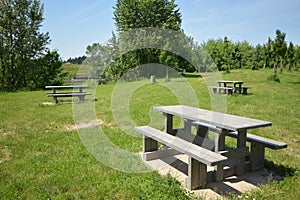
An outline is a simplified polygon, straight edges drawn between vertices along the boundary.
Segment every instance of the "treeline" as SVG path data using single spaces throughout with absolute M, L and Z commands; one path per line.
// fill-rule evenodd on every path
M 210 40 L 201 44 L 200 48 L 204 48 L 212 58 L 219 70 L 224 70 L 229 71 L 232 69 L 248 68 L 249 69 L 270 68 L 274 68 L 276 73 L 278 67 L 281 71 L 285 68 L 290 71 L 299 69 L 300 53 L 300 46 L 295 45 L 291 42 L 287 43 L 285 39 L 286 34 L 280 31 L 281 30 L 276 30 L 276 35 L 274 39 L 268 38 L 266 44 L 259 44 L 255 46 L 246 41 L 240 42 L 232 42 L 226 36 L 224 39 Z M 205 66 L 200 66 L 201 71 L 205 70 Z
M 170 52 L 160 49 L 140 49 L 128 52 L 124 51 L 124 47 L 136 44 L 127 44 L 128 39 L 124 41 L 124 35 L 117 36 L 113 33 L 112 38 L 104 45 L 97 43 L 87 47 L 87 54 L 93 66 L 92 76 L 104 78 L 111 81 L 116 81 L 125 74 L 129 70 L 141 65 L 149 63 L 159 63 L 173 68 L 178 71 L 195 72 L 193 71 L 206 72 L 217 70 L 230 72 L 233 69 L 247 69 L 274 68 L 274 75 L 276 76 L 278 68 L 282 72 L 284 68 L 290 71 L 299 69 L 300 53 L 300 46 L 295 45 L 291 42 L 287 43 L 285 40 L 286 34 L 277 29 L 275 38 L 268 37 L 266 43 L 253 46 L 248 41 L 236 42 L 232 41 L 226 37 L 222 39 L 211 39 L 200 44 L 196 42 L 190 37 L 187 36 L 183 33 L 179 33 L 180 37 L 177 37 L 175 50 L 181 54 Z M 138 33 L 135 33 L 134 39 L 128 43 L 137 43 L 146 40 L 154 40 L 149 32 L 147 37 L 144 36 L 139 39 Z M 156 41 L 169 45 L 170 38 L 160 38 L 156 32 Z M 152 71 L 149 68 L 149 73 Z
M 189 72 L 200 71 L 213 71 L 217 70 L 231 72 L 229 70 L 245 68 L 251 69 L 270 68 L 274 68 L 274 73 L 276 77 L 278 67 L 281 71 L 285 68 L 289 70 L 299 70 L 300 47 L 291 43 L 286 41 L 286 34 L 277 29 L 274 38 L 270 37 L 266 39 L 266 44 L 253 45 L 246 41 L 241 41 L 233 42 L 227 37 L 216 39 L 211 39 L 200 44 L 194 41 L 193 38 L 186 36 L 181 26 L 182 21 L 181 17 L 180 10 L 174 1 L 164 0 L 138 0 L 134 1 L 128 0 L 117 0 L 114 9 L 114 18 L 117 34 L 113 33 L 111 39 L 105 44 L 95 43 L 87 47 L 86 54 L 88 57 L 87 61 L 93 68 L 90 76 L 104 78 L 109 81 L 116 81 L 125 76 L 128 71 L 140 66 L 151 63 L 159 63 L 181 72 L 185 71 Z M 149 76 L 145 72 L 139 71 L 135 73 L 145 73 L 142 75 Z M 150 68 L 147 73 L 152 73 Z
M 65 61 L 63 62 L 65 63 L 78 64 L 82 64 L 83 62 L 87 57 L 88 56 L 78 56 L 80 57 L 71 58 L 71 57 Z

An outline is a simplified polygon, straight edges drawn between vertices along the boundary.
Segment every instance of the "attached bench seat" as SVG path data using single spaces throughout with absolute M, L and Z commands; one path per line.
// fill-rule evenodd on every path
M 250 163 L 251 171 L 254 171 L 263 169 L 264 167 L 265 148 L 269 148 L 275 150 L 286 148 L 287 148 L 287 144 L 286 143 L 270 139 L 255 135 L 247 133 L 247 137 L 246 140 L 251 143 L 250 152 Z M 211 125 L 200 122 L 194 122 L 193 121 L 192 126 L 196 126 L 197 132 L 202 132 L 202 136 L 206 136 L 204 135 L 207 134 L 207 131 L 213 131 L 211 132 L 221 133 L 221 129 Z M 239 133 L 235 132 L 231 132 L 229 131 L 225 134 L 230 137 L 237 138 Z
M 207 166 L 216 166 L 215 177 L 216 181 L 223 179 L 223 164 L 227 159 L 226 157 L 201 147 L 188 141 L 148 126 L 141 126 L 139 127 L 135 127 L 135 131 L 143 134 L 143 148 L 144 153 L 156 151 L 158 150 L 158 142 L 162 143 L 171 148 L 181 153 L 183 153 L 189 156 L 188 171 L 188 177 L 186 183 L 187 189 L 191 190 L 199 188 L 205 185 L 207 181 Z
M 230 87 L 224 87 L 214 86 L 210 86 L 211 90 L 212 88 L 213 93 L 217 93 L 221 94 L 223 90 L 223 94 L 229 94 L 227 95 L 233 94 L 233 92 L 234 88 Z
M 287 148 L 287 144 L 283 142 L 278 141 L 247 133 L 247 141 L 251 143 L 250 160 L 251 166 L 251 170 L 254 171 L 259 170 L 264 168 L 264 166 L 265 148 L 269 148 L 275 150 L 286 148 Z M 238 134 L 237 132 L 228 132 L 227 135 L 234 138 L 237 138 Z
M 58 101 L 57 98 L 60 97 L 78 97 L 78 100 L 81 101 L 85 101 L 85 96 L 87 95 L 91 95 L 91 93 L 81 92 L 61 92 L 57 93 L 47 93 L 48 98 L 49 97 L 53 97 L 53 100 L 56 105 Z

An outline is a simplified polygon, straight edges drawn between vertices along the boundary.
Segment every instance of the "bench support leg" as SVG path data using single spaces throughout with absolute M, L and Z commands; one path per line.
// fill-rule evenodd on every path
M 80 102 L 84 102 L 85 100 L 85 96 L 78 96 L 78 101 Z
M 260 170 L 264 168 L 264 161 L 265 149 L 264 145 L 255 142 L 251 142 L 250 162 L 251 170 L 251 171 L 255 171 Z
M 143 150 L 144 154 L 146 152 L 150 152 L 158 150 L 158 142 L 154 140 L 153 139 L 148 137 L 144 135 L 143 138 Z
M 191 157 L 189 157 L 188 168 L 188 175 L 186 185 L 187 189 L 191 190 L 198 189 L 204 186 L 207 182 L 207 166 L 194 159 Z
M 218 182 L 223 180 L 224 176 L 224 168 L 223 170 L 224 164 L 217 164 L 219 165 L 215 166 L 215 181 Z
M 212 88 L 213 93 L 217 93 L 217 88 Z
M 57 104 L 58 102 L 57 97 L 53 96 L 53 100 L 54 104 Z

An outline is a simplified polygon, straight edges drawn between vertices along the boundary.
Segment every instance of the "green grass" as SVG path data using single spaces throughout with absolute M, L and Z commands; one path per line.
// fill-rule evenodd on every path
M 170 176 L 160 176 L 157 172 L 139 173 L 127 173 L 116 170 L 99 161 L 89 153 L 76 131 L 68 131 L 67 128 L 74 124 L 72 104 L 60 104 L 53 106 L 46 106 L 41 103 L 51 101 L 51 98 L 45 96 L 45 91 L 23 91 L 8 93 L 0 92 L 0 195 L 2 199 L 123 199 L 194 199 L 194 197 L 181 188 L 179 183 Z M 284 180 L 264 185 L 258 190 L 245 194 L 241 194 L 242 198 L 257 199 L 297 199 L 300 195 L 300 177 L 298 173 L 300 166 L 299 150 L 300 138 L 300 72 L 285 72 L 279 75 L 280 83 L 268 80 L 273 70 L 236 70 L 229 73 L 222 73 L 222 78 L 229 80 L 244 80 L 246 85 L 252 86 L 249 95 L 233 95 L 227 97 L 227 113 L 265 120 L 273 122 L 272 127 L 250 130 L 249 132 L 288 143 L 288 148 L 276 151 L 266 149 L 267 166 L 285 175 Z M 123 104 L 128 104 L 130 116 L 133 122 L 139 125 L 152 124 L 161 128 L 161 117 L 151 110 L 153 105 L 165 105 L 178 104 L 178 100 L 172 89 L 168 89 L 168 84 L 175 86 L 182 83 L 171 78 L 171 82 L 165 83 L 158 79 L 164 86 L 157 84 L 147 84 L 150 80 L 141 80 L 142 86 L 133 92 L 128 101 Z M 94 102 L 97 118 L 103 122 L 103 131 L 112 144 L 131 152 L 138 152 L 142 150 L 142 141 L 140 137 L 133 137 L 122 131 L 114 118 L 111 102 L 116 84 L 98 85 L 96 92 L 97 101 Z M 194 90 L 200 107 L 206 109 L 211 109 L 211 103 L 207 87 L 202 77 L 190 75 L 186 77 Z M 182 120 L 176 119 L 175 123 L 178 127 Z M 238 195 L 231 198 L 239 199 Z M 120 83 L 121 87 L 127 83 Z M 92 103 L 87 101 L 83 105 Z M 159 121 L 150 121 L 154 119 Z

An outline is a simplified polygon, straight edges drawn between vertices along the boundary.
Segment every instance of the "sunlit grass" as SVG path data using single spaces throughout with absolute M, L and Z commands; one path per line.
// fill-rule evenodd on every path
M 65 102 L 54 106 L 47 106 L 42 104 L 53 100 L 45 95 L 45 91 L 23 91 L 10 93 L 0 93 L 0 195 L 2 199 L 125 199 L 185 199 L 192 198 L 181 188 L 179 183 L 169 176 L 161 177 L 155 172 L 140 174 L 134 174 L 118 171 L 100 162 L 88 152 L 76 131 L 67 130 L 74 122 L 72 110 L 72 105 Z M 227 113 L 269 121 L 273 123 L 272 127 L 250 130 L 251 133 L 286 142 L 289 148 L 276 151 L 266 149 L 266 159 L 270 162 L 268 166 L 278 168 L 287 173 L 292 172 L 290 176 L 279 182 L 271 183 L 252 193 L 242 194 L 243 199 L 247 196 L 251 199 L 297 199 L 300 195 L 299 189 L 300 179 L 298 174 L 300 163 L 300 137 L 299 133 L 300 121 L 300 72 L 285 72 L 279 75 L 281 83 L 266 80 L 272 74 L 272 70 L 261 70 L 257 71 L 245 70 L 236 70 L 229 73 L 222 73 L 222 78 L 226 80 L 244 80 L 246 85 L 252 86 L 249 95 L 233 95 L 227 97 Z M 151 124 L 161 129 L 165 119 L 151 109 L 153 105 L 172 105 L 180 103 L 175 94 L 166 84 L 176 85 L 181 83 L 171 79 L 171 83 L 151 84 L 149 80 L 143 80 L 142 86 L 135 90 L 125 103 L 129 108 L 130 117 L 136 125 L 141 125 Z M 122 149 L 136 153 L 142 151 L 142 141 L 140 137 L 133 137 L 120 129 L 112 111 L 113 92 L 117 84 L 99 85 L 96 90 L 95 110 L 97 118 L 103 122 L 102 127 L 108 139 L 115 145 Z M 197 98 L 199 107 L 206 109 L 211 109 L 211 102 L 207 86 L 203 78 L 196 76 L 186 77 Z M 182 123 L 180 119 L 176 119 L 175 123 L 178 127 Z M 85 104 L 92 103 L 88 100 Z

